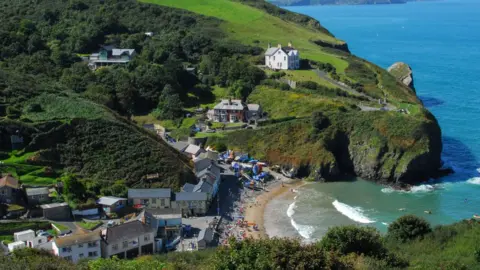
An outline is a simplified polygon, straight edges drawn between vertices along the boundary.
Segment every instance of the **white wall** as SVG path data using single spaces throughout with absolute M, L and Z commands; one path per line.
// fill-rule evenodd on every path
M 99 258 L 101 255 L 100 240 L 95 240 L 96 246 L 94 247 L 89 247 L 87 243 L 80 244 L 81 246 L 77 244 L 70 246 L 71 251 L 65 250 L 62 248 L 57 247 L 55 241 L 52 245 L 52 249 L 55 255 L 60 257 L 65 258 L 71 257 L 71 260 L 75 263 L 82 258 L 93 259 Z M 95 257 L 93 256 L 89 257 L 89 252 L 97 252 Z
M 148 233 L 137 236 L 139 237 L 135 237 L 128 239 L 118 239 L 118 241 L 110 240 L 109 241 L 108 245 L 104 245 L 104 249 L 102 250 L 103 254 L 103 257 L 107 258 L 115 254 L 122 253 L 120 252 L 125 252 L 134 248 L 139 248 L 139 257 L 141 254 L 141 247 L 147 244 L 154 243 L 155 237 L 155 232 L 150 232 L 152 233 Z M 124 240 L 128 242 L 128 246 L 124 249 L 123 244 Z M 115 244 L 117 245 L 117 249 L 116 250 L 112 249 Z M 155 244 L 153 244 L 153 251 L 155 254 Z M 147 241 L 144 240 L 146 235 L 149 237 Z M 137 242 L 137 245 L 134 245 L 133 242 Z

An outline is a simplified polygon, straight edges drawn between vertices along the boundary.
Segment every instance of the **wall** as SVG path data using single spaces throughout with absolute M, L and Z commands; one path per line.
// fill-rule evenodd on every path
M 98 208 L 92 208 L 94 209 L 78 210 L 72 210 L 72 214 L 75 215 L 87 216 L 94 215 L 98 215 L 99 213 L 99 212 Z
M 143 202 L 144 200 L 148 200 L 148 208 L 170 208 L 170 198 L 143 198 L 145 199 L 134 199 L 132 200 L 134 205 L 138 204 L 142 204 L 143 206 Z M 163 207 L 161 201 L 161 200 L 163 199 L 164 203 Z M 155 199 L 155 203 L 153 200 Z
M 140 235 L 137 237 L 129 238 L 128 240 L 120 239 L 117 241 L 109 240 L 108 245 L 103 241 L 102 242 L 102 257 L 107 258 L 115 254 L 116 254 L 130 250 L 136 247 L 140 249 L 139 254 L 140 256 L 141 254 L 141 248 L 142 246 L 147 244 L 154 243 L 154 241 L 155 234 L 156 233 L 153 232 L 149 233 Z M 128 245 L 125 249 L 123 246 L 124 241 L 128 241 Z M 147 234 L 150 238 L 146 241 L 145 242 L 144 238 Z M 118 249 L 114 250 L 113 247 L 115 244 L 118 245 Z M 135 241 L 139 244 L 133 246 L 132 242 Z M 155 248 L 155 244 L 154 244 L 154 248 Z
M 96 240 L 98 241 L 95 241 L 96 245 L 96 247 L 88 247 L 88 243 L 80 244 L 83 246 L 81 247 L 77 244 L 70 246 L 71 250 L 72 251 L 63 251 L 63 248 L 60 248 L 56 246 L 55 241 L 52 246 L 53 253 L 57 256 L 64 258 L 71 256 L 72 261 L 76 263 L 79 260 L 83 258 L 94 259 L 99 258 L 101 255 L 101 249 L 100 240 Z M 89 252 L 94 252 L 96 251 L 98 256 L 88 257 Z M 83 254 L 83 257 L 81 257 L 81 254 Z

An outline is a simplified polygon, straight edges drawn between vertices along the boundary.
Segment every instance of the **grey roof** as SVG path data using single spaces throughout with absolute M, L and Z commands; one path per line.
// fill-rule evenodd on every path
M 174 143 L 169 144 L 173 147 L 179 151 L 181 151 L 185 150 L 185 149 L 188 145 L 188 143 L 183 141 L 178 141 Z
M 102 47 L 102 48 L 108 51 L 111 51 L 116 47 L 112 45 L 105 45 L 103 46 Z
M 144 212 L 148 213 L 156 217 L 157 218 L 181 218 L 182 211 L 181 209 L 169 208 L 164 208 L 166 209 L 161 208 L 157 208 L 155 209 L 146 209 Z
M 127 56 L 132 56 L 132 54 L 136 51 L 133 49 L 112 49 L 112 56 L 120 56 L 124 54 L 129 55 Z
M 248 104 L 247 107 L 248 105 L 248 110 L 251 111 L 258 111 L 260 107 L 260 105 L 258 104 Z
M 92 232 L 85 234 L 77 234 L 73 235 L 55 239 L 55 243 L 57 247 L 65 247 L 74 245 L 78 244 L 87 243 L 95 241 L 100 240 L 100 234 L 97 230 L 97 232 Z
M 177 192 L 179 193 L 175 193 L 175 200 L 178 201 L 206 201 L 207 199 L 207 193 L 201 192 Z
M 217 178 L 221 173 L 220 168 L 213 164 L 210 165 L 202 170 L 197 172 L 196 173 L 197 178 L 201 178 L 205 175 L 210 175 L 214 178 Z
M 42 195 L 48 195 L 49 193 L 49 191 L 47 187 L 42 187 L 44 188 L 27 188 L 26 191 L 27 196 Z
M 265 53 L 266 56 L 271 56 L 275 54 L 278 50 L 280 48 L 274 47 L 270 47 L 272 48 L 268 48 Z
M 156 189 L 128 189 L 128 198 L 167 198 L 171 196 L 171 189 L 169 188 L 158 188 Z
M 63 203 L 59 203 L 45 204 L 39 206 L 43 209 L 48 209 L 60 207 L 63 207 L 67 206 L 68 208 L 68 203 L 64 202 Z
M 212 229 L 211 228 L 207 228 L 204 230 L 200 231 L 199 235 L 198 236 L 198 241 L 204 240 L 208 243 L 212 241 L 214 236 L 214 233 Z
M 193 191 L 195 187 L 195 185 L 188 183 L 187 183 L 182 187 L 182 191 L 187 192 L 193 192 Z
M 221 173 L 220 169 L 217 165 L 215 160 L 208 158 L 200 158 L 196 160 L 195 159 L 194 165 L 195 171 L 197 175 L 198 178 L 200 173 L 201 172 L 209 168 L 210 166 L 210 170 L 215 174 L 219 174 Z
M 200 180 L 200 182 L 194 187 L 193 192 L 197 192 L 212 193 L 213 189 L 213 187 L 208 181 Z
M 186 153 L 193 154 L 191 155 L 196 155 L 201 151 L 202 151 L 201 147 L 196 145 L 190 144 L 189 144 L 187 148 L 183 151 Z
M 106 197 L 102 197 L 97 200 L 97 204 L 104 205 L 109 205 L 109 206 L 114 204 L 118 202 L 119 201 L 124 200 L 128 200 L 124 198 L 115 197 L 111 196 L 104 196 Z
M 107 228 L 106 236 L 105 240 L 108 242 L 114 242 L 132 238 L 134 237 L 138 237 L 145 234 L 153 231 L 153 229 L 139 221 L 135 220 L 130 222 L 124 223 L 113 227 Z
M 244 107 L 241 100 L 221 100 L 221 102 L 214 107 L 214 109 L 227 110 L 243 110 L 244 108 Z

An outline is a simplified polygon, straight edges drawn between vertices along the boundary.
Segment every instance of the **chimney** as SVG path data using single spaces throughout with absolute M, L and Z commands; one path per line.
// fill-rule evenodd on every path
M 283 47 L 281 46 L 283 45 L 279 44 L 276 46 L 280 49 Z
M 228 105 L 232 105 L 232 100 L 233 99 L 229 98 L 228 103 Z
M 268 48 L 271 48 L 271 43 L 268 43 Z
M 288 46 L 293 48 L 291 41 L 289 41 Z

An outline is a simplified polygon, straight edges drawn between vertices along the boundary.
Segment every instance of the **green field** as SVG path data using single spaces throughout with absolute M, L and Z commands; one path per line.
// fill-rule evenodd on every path
M 343 42 L 320 31 L 315 31 L 291 22 L 288 22 L 277 17 L 272 16 L 262 11 L 252 7 L 228 0 L 140 0 L 143 2 L 151 3 L 184 9 L 204 15 L 218 18 L 224 21 L 222 28 L 229 37 L 245 44 L 252 45 L 254 41 L 261 47 L 267 48 L 269 42 L 273 45 L 280 43 L 285 46 L 291 41 L 296 48 L 300 50 L 301 57 L 313 60 L 332 64 L 336 67 L 338 72 L 342 72 L 347 68 L 348 63 L 336 56 L 321 50 L 321 47 L 311 42 L 311 40 L 320 40 L 334 44 L 339 44 Z
M 82 222 L 78 222 L 75 224 L 82 228 L 88 230 L 93 230 L 91 229 L 95 228 L 101 224 L 103 223 L 100 221 L 91 222 L 81 221 Z
M 29 164 L 28 159 L 33 158 L 37 153 L 31 153 L 19 154 L 15 151 L 13 151 L 8 159 L 1 161 L 4 163 L 0 168 L 1 171 L 10 173 L 24 184 L 29 185 L 34 185 L 47 186 L 52 184 L 56 182 L 56 176 L 57 172 L 46 173 L 46 168 L 42 166 L 32 165 Z

